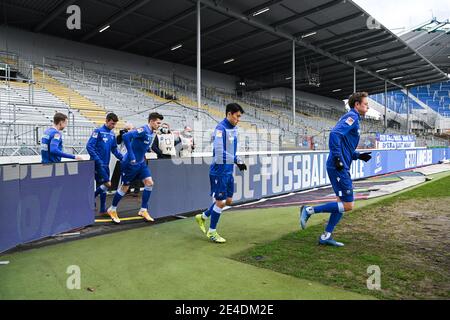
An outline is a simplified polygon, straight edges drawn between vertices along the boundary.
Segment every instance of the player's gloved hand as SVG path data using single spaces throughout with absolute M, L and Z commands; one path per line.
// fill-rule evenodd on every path
M 239 162 L 235 164 L 238 166 L 238 167 L 240 171 L 244 171 L 248 169 L 247 168 L 246 164 L 242 162 Z
M 336 169 L 339 171 L 342 171 L 340 170 L 344 169 L 344 165 L 341 159 L 339 158 L 341 157 L 335 157 L 334 161 Z
M 360 159 L 366 162 L 367 162 L 372 158 L 371 153 L 372 152 L 366 152 L 364 153 L 360 153 L 359 158 Z

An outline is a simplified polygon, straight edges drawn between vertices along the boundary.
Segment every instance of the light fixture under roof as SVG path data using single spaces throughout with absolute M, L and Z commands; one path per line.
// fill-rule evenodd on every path
M 291 77 L 286 77 L 285 80 L 291 80 L 293 78 Z
M 222 63 L 226 64 L 230 63 L 234 61 L 234 58 L 232 58 L 227 60 L 226 60 Z
M 411 84 L 406 84 L 406 86 L 412 86 L 416 84 L 417 83 L 409 83 Z
M 110 29 L 110 25 L 106 25 L 108 26 L 105 26 L 99 30 L 100 33 L 108 29 L 109 27 Z
M 318 33 L 316 32 L 312 32 L 301 36 L 302 39 L 305 38 L 312 36 Z
M 331 92 L 339 92 L 343 90 L 341 89 L 336 89 Z
M 382 69 L 376 70 L 377 74 L 379 72 L 382 72 L 388 70 L 388 68 L 384 68 Z
M 362 59 L 356 60 L 355 63 L 363 62 L 364 61 L 368 60 L 368 58 L 364 58 Z
M 171 52 L 172 51 L 176 50 L 182 47 L 184 45 L 181 44 L 177 44 L 179 45 L 175 45 L 175 46 L 171 48 Z
M 264 8 L 254 12 L 252 15 L 255 16 L 259 15 L 270 10 L 270 8 L 268 7 L 266 7 Z
M 391 80 L 397 80 L 402 79 L 405 77 L 401 76 L 399 77 L 394 78 Z

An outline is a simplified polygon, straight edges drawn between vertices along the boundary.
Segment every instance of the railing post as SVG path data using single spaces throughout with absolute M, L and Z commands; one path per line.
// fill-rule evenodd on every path
M 42 76 L 43 88 L 45 88 L 45 57 L 43 57 L 43 65 Z
M 13 104 L 13 124 L 14 122 L 13 130 L 14 140 L 16 136 L 17 127 L 16 129 L 16 121 L 17 117 L 16 112 L 16 104 Z
M 37 125 L 35 128 L 35 137 L 36 145 L 39 145 L 39 128 Z

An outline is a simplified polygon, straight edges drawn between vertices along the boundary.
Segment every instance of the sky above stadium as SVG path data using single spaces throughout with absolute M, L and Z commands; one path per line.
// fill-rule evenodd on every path
M 398 0 L 394 1 L 390 0 L 354 0 L 355 3 L 361 7 L 373 17 L 386 27 L 396 34 L 406 31 L 423 23 L 430 21 L 433 16 L 439 21 L 450 19 L 450 1 L 446 0 Z

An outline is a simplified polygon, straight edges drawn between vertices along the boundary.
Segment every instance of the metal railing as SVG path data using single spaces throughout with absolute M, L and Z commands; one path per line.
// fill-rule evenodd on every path
M 44 88 L 48 80 L 45 75 L 51 72 L 60 72 L 65 79 L 70 89 L 77 91 L 81 88 L 92 89 L 103 95 L 103 105 L 108 111 L 108 102 L 116 99 L 110 95 L 107 90 L 126 90 L 130 93 L 137 94 L 135 99 L 132 99 L 131 104 L 138 105 L 129 115 L 136 115 L 150 110 L 153 105 L 149 108 L 143 107 L 149 100 L 143 92 L 148 91 L 166 99 L 170 99 L 192 113 L 206 114 L 212 119 L 217 120 L 202 110 L 181 104 L 178 98 L 185 95 L 195 101 L 196 84 L 194 80 L 174 74 L 171 78 L 163 75 L 145 74 L 134 74 L 123 70 L 105 71 L 104 65 L 88 61 L 77 61 L 73 58 L 52 58 L 44 57 L 41 65 L 36 65 L 42 72 L 42 78 L 34 80 L 32 71 L 28 83 L 29 89 L 28 102 L 36 107 L 35 100 L 34 85 L 39 82 Z M 202 85 L 201 91 L 204 101 L 220 111 L 226 103 L 233 101 L 242 101 L 251 106 L 249 115 L 258 121 L 249 122 L 257 131 L 264 128 L 280 128 L 284 141 L 295 141 L 294 145 L 298 146 L 299 137 L 309 136 L 320 137 L 325 136 L 331 127 L 324 119 L 335 121 L 344 113 L 328 108 L 322 108 L 308 101 L 296 99 L 297 112 L 307 114 L 312 117 L 304 120 L 299 116 L 295 126 L 289 114 L 291 103 L 288 96 L 285 101 L 266 99 L 254 94 L 247 93 L 242 97 L 238 97 L 235 92 L 220 88 Z M 363 132 L 374 132 L 383 127 L 374 122 L 365 122 L 363 126 Z M 75 118 L 72 112 L 72 128 L 76 128 Z M 327 148 L 326 139 L 319 139 L 324 141 L 321 147 Z M 70 101 L 66 112 L 71 113 Z M 181 115 L 178 119 L 186 119 Z M 13 136 L 17 138 L 17 130 Z M 71 131 L 72 136 L 75 136 L 75 132 Z M 12 121 L 17 123 L 16 117 Z M 123 119 L 127 118 L 126 114 Z

